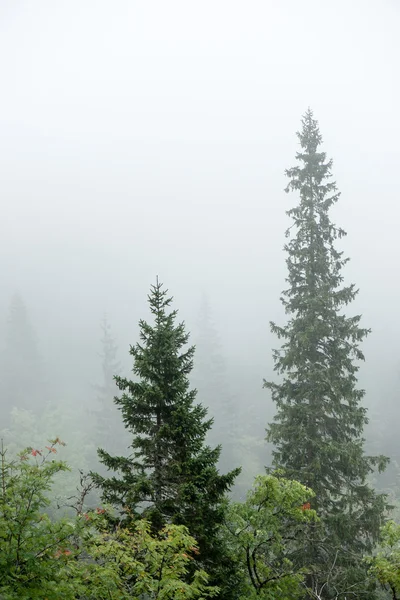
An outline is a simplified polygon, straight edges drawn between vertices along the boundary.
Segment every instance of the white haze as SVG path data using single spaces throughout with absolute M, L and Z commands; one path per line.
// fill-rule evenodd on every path
M 271 348 L 279 343 L 269 332 L 269 321 L 285 319 L 278 297 L 285 284 L 284 231 L 288 222 L 284 213 L 297 199 L 284 193 L 284 169 L 293 166 L 301 115 L 311 105 L 320 124 L 327 156 L 334 158 L 334 174 L 342 196 L 334 217 L 349 234 L 342 247 L 351 258 L 345 277 L 361 288 L 353 310 L 364 314 L 363 324 L 374 331 L 364 346 L 367 362 L 361 373 L 373 413 L 395 401 L 400 365 L 400 286 L 398 282 L 399 230 L 398 170 L 400 122 L 400 88 L 398 69 L 400 54 L 400 6 L 396 0 L 322 2 L 317 0 L 205 0 L 193 3 L 187 0 L 67 0 L 1 0 L 0 5 L 0 217 L 1 332 L 12 294 L 19 290 L 26 303 L 49 371 L 59 378 L 58 388 L 68 389 L 69 381 L 79 382 L 84 394 L 99 375 L 98 352 L 102 314 L 108 312 L 126 373 L 130 367 L 128 345 L 136 341 L 138 318 L 147 317 L 146 296 L 157 275 L 168 286 L 189 329 L 194 331 L 203 293 L 208 296 L 229 368 L 243 373 L 243 386 L 261 407 L 270 403 L 268 391 L 261 391 L 262 378 L 272 376 Z

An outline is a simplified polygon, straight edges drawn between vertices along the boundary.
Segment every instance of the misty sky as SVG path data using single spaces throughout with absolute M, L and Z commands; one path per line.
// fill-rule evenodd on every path
M 334 160 L 334 174 L 342 196 L 334 217 L 349 233 L 343 247 L 352 259 L 345 276 L 362 288 L 354 310 L 364 313 L 364 324 L 375 331 L 365 346 L 367 357 L 375 366 L 373 386 L 400 365 L 399 201 L 398 182 L 400 119 L 399 53 L 400 7 L 398 0 L 335 0 L 245 0 L 144 0 L 0 0 L 0 226 L 1 314 L 5 316 L 11 294 L 18 289 L 26 301 L 46 352 L 56 358 L 61 343 L 72 352 L 92 352 L 100 337 L 99 322 L 107 310 L 123 347 L 134 340 L 137 319 L 146 315 L 145 296 L 157 273 L 170 289 L 190 329 L 195 320 L 203 292 L 208 295 L 227 352 L 257 365 L 256 371 L 262 378 L 271 362 L 270 348 L 278 343 L 269 333 L 268 321 L 283 318 L 279 297 L 285 278 L 284 231 L 287 224 L 285 213 L 297 200 L 284 194 L 284 169 L 293 166 L 301 115 L 311 105 L 320 124 L 326 151 Z

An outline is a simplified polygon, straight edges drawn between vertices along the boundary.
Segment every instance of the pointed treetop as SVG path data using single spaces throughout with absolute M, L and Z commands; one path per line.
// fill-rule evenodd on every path
M 319 126 L 318 121 L 314 117 L 313 112 L 309 107 L 308 109 L 302 118 L 302 131 L 297 133 L 302 148 L 306 149 L 309 154 L 315 153 L 318 147 L 323 142 L 322 137 L 319 130 Z
M 297 133 L 302 151 L 296 153 L 296 160 L 301 163 L 292 168 L 285 170 L 285 175 L 290 179 L 285 191 L 296 191 L 300 193 L 300 205 L 288 211 L 288 215 L 295 218 L 296 223 L 301 215 L 305 216 L 304 211 L 311 211 L 320 216 L 327 214 L 327 210 L 339 199 L 340 193 L 337 189 L 336 182 L 331 181 L 333 160 L 327 160 L 326 153 L 318 150 L 323 141 L 319 129 L 318 121 L 314 119 L 312 110 L 308 109 L 302 119 L 302 129 Z M 344 231 L 340 229 L 340 236 L 346 235 Z
M 155 285 L 151 285 L 150 293 L 148 295 L 148 300 L 150 308 L 151 313 L 156 317 L 158 324 L 165 316 L 165 309 L 170 306 L 174 298 L 168 296 L 168 289 L 164 289 L 163 284 L 159 280 L 157 275 Z M 172 318 L 176 317 L 177 311 L 173 311 L 170 316 Z

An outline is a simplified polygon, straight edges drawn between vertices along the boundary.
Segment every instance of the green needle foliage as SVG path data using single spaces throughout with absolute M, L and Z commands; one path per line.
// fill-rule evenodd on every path
M 281 382 L 265 382 L 278 409 L 274 421 L 269 427 L 267 439 L 274 444 L 273 463 L 275 467 L 283 468 L 287 477 L 297 480 L 315 491 L 311 504 L 323 521 L 323 530 L 311 534 L 308 552 L 302 551 L 302 558 L 315 566 L 319 583 L 329 575 L 331 585 L 324 581 L 324 598 L 335 597 L 336 589 L 345 589 L 349 582 L 363 578 L 358 569 L 360 558 L 366 552 L 370 552 L 379 533 L 385 507 L 385 498 L 375 493 L 368 483 L 368 477 L 375 468 L 383 469 L 388 461 L 385 457 L 367 457 L 364 453 L 363 428 L 367 422 L 366 409 L 360 404 L 365 392 L 357 388 L 357 373 L 363 354 L 359 346 L 369 331 L 360 326 L 360 316 L 347 316 L 345 309 L 357 294 L 356 286 L 343 284 L 342 269 L 348 261 L 335 246 L 336 241 L 347 234 L 330 220 L 330 210 L 340 195 L 331 177 L 332 163 L 320 149 L 322 139 L 312 111 L 308 110 L 302 121 L 302 131 L 298 133 L 301 149 L 297 154 L 298 165 L 286 171 L 289 182 L 286 191 L 295 191 L 299 196 L 299 204 L 287 212 L 293 223 L 286 233 L 289 240 L 285 246 L 289 288 L 283 292 L 282 301 L 289 319 L 285 327 L 271 323 L 271 330 L 282 340 L 282 347 L 274 353 L 275 370 L 281 377 Z
M 100 461 L 116 474 L 108 478 L 93 473 L 93 478 L 102 491 L 103 500 L 120 508 L 124 522 L 142 517 L 150 520 L 154 533 L 170 523 L 186 526 L 199 544 L 199 560 L 204 568 L 213 575 L 212 584 L 222 584 L 216 571 L 231 568 L 224 561 L 224 553 L 218 531 L 225 513 L 225 496 L 239 472 L 239 468 L 223 476 L 218 472 L 217 465 L 221 449 L 205 446 L 205 439 L 213 421 L 207 418 L 207 410 L 200 404 L 195 404 L 196 390 L 191 390 L 188 378 L 193 366 L 194 347 L 187 346 L 189 336 L 183 323 L 176 324 L 177 311 L 168 311 L 172 300 L 157 280 L 148 298 L 154 323 L 140 322 L 140 342 L 129 349 L 134 361 L 133 370 L 136 380 L 116 377 L 117 386 L 124 393 L 114 401 L 120 408 L 125 426 L 132 435 L 132 456 L 111 456 L 106 450 L 99 450 Z

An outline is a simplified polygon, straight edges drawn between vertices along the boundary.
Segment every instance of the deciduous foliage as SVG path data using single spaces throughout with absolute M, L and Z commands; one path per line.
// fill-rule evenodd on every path
M 105 509 L 100 508 L 86 513 L 80 512 L 76 518 L 51 520 L 47 511 L 50 504 L 49 495 L 54 477 L 68 467 L 54 458 L 61 441 L 56 439 L 43 449 L 27 448 L 14 459 L 8 459 L 6 450 L 2 447 L 0 453 L 0 597 L 4 600 L 60 600 L 75 600 L 79 598 L 87 600 L 157 600 L 177 600 L 213 597 L 218 591 L 208 585 L 208 577 L 204 571 L 194 568 L 190 577 L 188 571 L 199 548 L 184 526 L 167 525 L 157 536 L 151 536 L 149 523 L 140 520 L 132 530 L 118 528 L 112 533 L 106 531 Z
M 387 460 L 383 457 L 369 457 L 364 454 L 363 428 L 367 422 L 366 409 L 360 404 L 365 392 L 357 387 L 357 372 L 363 356 L 360 345 L 369 331 L 360 326 L 360 316 L 348 316 L 346 308 L 358 293 L 354 285 L 344 285 L 342 271 L 348 259 L 336 248 L 336 242 L 346 234 L 331 221 L 330 210 L 340 197 L 336 185 L 331 179 L 332 162 L 320 148 L 322 140 L 317 123 L 310 109 L 303 118 L 301 131 L 298 135 L 301 148 L 296 157 L 299 164 L 286 172 L 289 182 L 286 191 L 295 191 L 299 196 L 299 203 L 287 213 L 292 221 L 285 250 L 287 255 L 288 287 L 282 294 L 282 302 L 288 315 L 288 323 L 282 327 L 271 323 L 272 330 L 282 341 L 282 347 L 274 353 L 275 370 L 283 379 L 279 382 L 265 382 L 277 407 L 277 415 L 268 430 L 268 440 L 275 445 L 273 464 L 285 470 L 285 476 L 297 480 L 314 490 L 315 496 L 311 503 L 321 517 L 325 526 L 325 535 L 301 554 L 310 564 L 319 565 L 326 575 L 334 563 L 337 586 L 347 585 L 344 569 L 349 576 L 350 567 L 354 568 L 352 579 L 361 577 L 357 566 L 363 553 L 370 552 L 378 536 L 385 505 L 384 497 L 376 494 L 368 483 L 368 477 L 375 467 L 383 468 Z M 326 584 L 323 597 L 329 597 L 333 589 Z
M 138 600 L 144 598 L 151 600 L 181 600 L 213 597 L 218 595 L 218 589 L 208 585 L 209 576 L 202 570 L 195 568 L 193 573 L 189 576 L 190 567 L 198 550 L 197 544 L 184 526 L 167 525 L 156 535 L 152 535 L 150 523 L 144 520 L 137 521 L 132 529 L 120 528 L 110 535 L 104 521 L 104 510 L 93 513 L 93 523 L 101 534 L 93 535 L 85 545 L 89 555 L 101 565 L 109 565 L 118 576 L 120 594 L 116 598 L 133 598 Z M 102 576 L 102 572 L 98 569 L 96 576 Z
M 368 558 L 367 562 L 370 566 L 370 575 L 376 578 L 382 586 L 389 594 L 393 600 L 400 598 L 400 525 L 392 521 L 388 521 L 382 529 L 381 534 L 381 541 L 379 551 L 373 556 Z
M 0 438 L 3 438 L 9 456 L 16 455 L 22 447 L 30 445 L 35 448 L 41 448 L 42 441 L 57 433 L 65 432 L 69 444 L 58 453 L 59 459 L 68 464 L 69 468 L 58 474 L 52 486 L 52 494 L 54 502 L 48 511 L 54 511 L 56 505 L 62 505 L 69 504 L 68 498 L 75 494 L 77 485 L 79 481 L 79 469 L 87 472 L 90 464 L 88 460 L 89 456 L 87 440 L 80 428 L 82 424 L 72 411 L 68 412 L 62 404 L 55 407 L 50 406 L 39 416 L 32 411 L 14 408 L 12 412 L 10 426 L 4 431 L 0 431 Z
M 55 600 L 56 583 L 61 565 L 57 559 L 57 552 L 63 553 L 74 532 L 74 525 L 66 520 L 52 522 L 46 511 L 50 503 L 48 496 L 54 476 L 67 468 L 65 464 L 55 460 L 50 461 L 45 458 L 55 453 L 60 440 L 55 440 L 43 451 L 29 447 L 13 460 L 8 460 L 6 451 L 2 446 L 0 456 L 0 593 L 2 598 L 9 599 L 18 598 L 22 600 L 47 597 Z M 64 587 L 60 584 L 60 593 Z
M 294 544 L 304 544 L 305 524 L 316 520 L 315 512 L 310 509 L 309 501 L 313 496 L 313 492 L 296 481 L 290 481 L 273 476 L 258 476 L 256 480 L 253 489 L 249 491 L 247 499 L 244 503 L 234 503 L 230 506 L 226 520 L 226 528 L 230 546 L 243 576 L 243 583 L 240 598 L 248 600 L 258 598 L 277 600 L 293 599 L 303 597 L 305 592 L 304 581 L 304 570 L 298 568 L 291 560 L 291 552 Z

